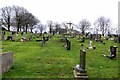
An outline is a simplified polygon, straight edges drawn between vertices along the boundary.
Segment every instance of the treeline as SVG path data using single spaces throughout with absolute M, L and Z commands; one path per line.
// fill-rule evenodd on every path
M 10 26 L 12 26 L 16 27 L 18 32 L 22 30 L 27 33 L 28 29 L 30 29 L 32 33 L 32 31 L 35 27 L 36 28 L 42 33 L 46 28 L 47 27 L 49 28 L 49 32 L 50 34 L 53 33 L 53 30 L 56 34 L 58 31 L 58 30 L 64 27 L 64 29 L 69 30 L 67 29 L 72 29 L 73 31 L 73 25 L 77 28 L 84 34 L 86 30 L 88 30 L 92 24 L 91 23 L 90 21 L 86 19 L 82 19 L 82 20 L 77 23 L 79 24 L 68 23 L 71 25 L 69 26 L 67 22 L 64 22 L 60 24 L 57 22 L 53 22 L 50 20 L 47 21 L 47 24 L 43 25 L 35 16 L 26 9 L 23 7 L 21 7 L 13 5 L 14 6 L 9 6 L 1 8 L 0 11 L 0 24 L 6 26 L 10 32 Z M 101 17 L 100 17 L 96 20 L 95 21 L 93 24 L 94 26 L 94 30 L 97 34 L 100 30 L 101 31 L 103 35 L 107 33 L 108 34 L 110 33 L 112 29 L 111 26 L 111 21 L 110 19 L 103 16 Z M 71 28 L 67 28 L 69 27 L 71 26 Z
M 3 25 L 7 27 L 10 32 L 10 26 L 12 26 L 16 27 L 18 32 L 21 31 L 22 28 L 24 32 L 25 30 L 27 32 L 28 28 L 29 29 L 32 31 L 34 24 L 35 26 L 38 22 L 39 24 L 39 21 L 33 14 L 28 11 L 26 11 L 28 10 L 23 7 L 21 7 L 13 5 L 12 7 L 10 6 L 4 7 L 0 9 L 0 13 L 1 17 L 0 15 L 1 20 L 0 18 L 1 25 Z

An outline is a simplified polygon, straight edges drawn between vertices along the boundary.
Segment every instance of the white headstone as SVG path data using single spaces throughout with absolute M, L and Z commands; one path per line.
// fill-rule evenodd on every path
M 92 48 L 92 41 L 90 40 L 89 48 Z

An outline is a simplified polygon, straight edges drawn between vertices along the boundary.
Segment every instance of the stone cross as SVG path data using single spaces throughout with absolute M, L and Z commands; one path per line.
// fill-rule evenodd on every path
M 70 23 L 66 23 L 69 24 L 70 29 L 71 29 L 71 25 L 74 24 L 70 22 L 72 21 L 68 22 Z

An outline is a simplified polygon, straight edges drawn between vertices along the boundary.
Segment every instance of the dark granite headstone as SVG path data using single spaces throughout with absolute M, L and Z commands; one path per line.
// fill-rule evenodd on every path
M 116 51 L 117 47 L 115 46 L 110 46 L 110 55 L 107 56 L 111 59 L 116 59 Z
M 83 37 L 80 42 L 85 42 L 85 37 Z
M 49 36 L 47 36 L 45 40 L 46 41 L 48 41 L 49 40 Z
M 85 70 L 86 64 L 86 52 L 83 48 L 83 50 L 80 50 L 80 64 L 79 64 L 75 66 L 73 72 L 74 70 L 74 74 L 75 78 L 81 78 L 82 79 L 83 78 L 84 79 L 88 78 L 86 68 Z
M 0 40 L 4 40 L 5 38 L 5 37 L 2 33 L 1 37 L 2 39 Z
M 70 50 L 71 44 L 71 43 L 68 39 L 67 41 L 67 50 Z
M 12 40 L 12 36 L 7 36 L 7 40 Z
M 45 37 L 43 37 L 42 42 L 42 46 L 41 44 L 42 48 L 45 44 Z

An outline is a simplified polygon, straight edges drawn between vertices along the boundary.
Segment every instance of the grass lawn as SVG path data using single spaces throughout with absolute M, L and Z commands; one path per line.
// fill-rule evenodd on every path
M 84 44 L 84 47 L 80 47 L 81 43 L 77 41 L 77 39 L 70 38 L 71 44 L 71 49 L 72 50 L 68 51 L 61 45 L 64 45 L 64 43 L 59 41 L 58 36 L 60 35 L 55 35 L 48 41 L 46 43 L 44 47 L 41 47 L 41 42 L 35 42 L 35 38 L 33 41 L 29 42 L 18 42 L 4 41 L 2 42 L 3 52 L 13 51 L 14 53 L 14 64 L 12 68 L 7 72 L 2 75 L 3 78 L 74 78 L 73 73 L 73 67 L 75 67 L 75 65 L 79 64 L 80 56 L 79 58 L 80 53 L 80 49 L 85 48 L 86 50 L 86 67 L 87 73 L 89 78 L 117 78 L 118 76 L 118 58 L 115 60 L 110 60 L 109 58 L 105 57 L 102 56 L 103 53 L 107 55 L 109 54 L 109 48 L 111 45 L 115 45 L 118 46 L 118 44 L 113 41 L 109 41 L 105 40 L 105 43 L 107 44 L 104 45 L 98 42 L 93 41 L 93 45 L 97 46 L 95 50 L 91 49 L 87 49 L 88 45 L 89 47 L 89 41 L 91 40 L 86 40 Z M 117 55 L 118 57 L 118 53 L 117 51 Z

